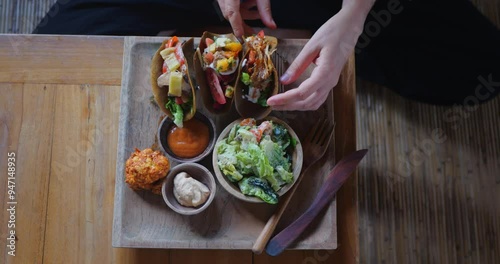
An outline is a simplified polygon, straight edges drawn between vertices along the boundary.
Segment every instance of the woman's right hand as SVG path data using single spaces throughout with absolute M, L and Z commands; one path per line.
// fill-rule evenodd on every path
M 245 34 L 252 34 L 253 32 L 252 28 L 245 23 L 244 20 L 256 20 L 261 19 L 264 25 L 274 30 L 277 26 L 272 17 L 271 10 L 270 0 L 245 0 L 241 2 L 238 0 L 217 0 L 220 7 L 223 15 L 226 20 L 230 23 L 234 33 L 237 37 L 241 37 Z M 257 7 L 257 10 L 254 10 L 254 7 Z

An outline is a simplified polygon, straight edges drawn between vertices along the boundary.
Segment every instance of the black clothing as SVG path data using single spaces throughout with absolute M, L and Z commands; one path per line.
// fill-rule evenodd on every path
M 356 59 L 357 73 L 359 77 L 384 85 L 402 95 L 423 102 L 437 104 L 472 104 L 492 99 L 500 90 L 500 31 L 489 21 L 467 0 L 378 0 L 366 20 L 365 29 L 356 46 Z M 33 32 L 40 34 L 128 35 L 156 35 L 159 31 L 171 29 L 186 30 L 206 25 L 229 25 L 222 17 L 215 1 L 199 0 L 59 0 Z M 300 1 L 271 0 L 273 17 L 280 28 L 297 28 L 315 31 L 341 8 L 341 1 L 317 0 Z

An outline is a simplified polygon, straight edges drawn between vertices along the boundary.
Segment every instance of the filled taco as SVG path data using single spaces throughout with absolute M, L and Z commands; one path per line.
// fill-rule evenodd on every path
M 193 117 L 196 111 L 195 93 L 189 73 L 189 65 L 194 53 L 194 46 L 192 38 L 183 43 L 175 36 L 169 39 L 164 41 L 152 59 L 151 74 L 151 80 L 153 93 L 156 101 L 161 110 L 166 113 L 169 117 L 173 119 L 174 123 L 179 127 L 183 127 L 183 121 L 187 121 Z
M 274 37 L 266 36 L 261 30 L 257 35 L 246 37 L 244 45 L 245 53 L 240 66 L 238 82 L 236 86 L 236 107 L 241 116 L 249 117 L 261 118 L 268 114 L 271 110 L 267 103 L 267 99 L 278 92 L 278 79 L 277 72 L 273 63 L 271 56 L 275 52 L 278 40 Z
M 194 59 L 196 74 L 196 79 L 199 86 L 205 107 L 213 113 L 218 113 L 225 112 L 230 109 L 234 92 L 234 87 L 237 77 L 239 64 L 241 55 L 242 45 L 233 34 L 221 35 L 205 32 L 202 37 Z

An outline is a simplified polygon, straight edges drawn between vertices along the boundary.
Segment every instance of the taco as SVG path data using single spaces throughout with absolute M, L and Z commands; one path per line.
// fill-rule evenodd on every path
M 247 37 L 244 44 L 245 54 L 242 60 L 239 71 L 238 81 L 236 85 L 235 96 L 235 106 L 241 116 L 246 117 L 262 118 L 269 114 L 271 109 L 267 104 L 267 99 L 278 92 L 278 85 L 279 87 L 277 72 L 273 63 L 271 56 L 276 51 L 277 41 L 276 37 L 265 36 L 262 31 L 254 36 Z
M 239 64 L 241 56 L 242 45 L 233 34 L 228 34 L 222 35 L 205 32 L 202 37 L 198 48 L 194 57 L 194 61 L 196 73 L 196 80 L 200 88 L 201 96 L 205 106 L 211 113 L 221 113 L 226 112 L 230 109 L 233 99 L 234 87 L 237 77 Z
M 170 117 L 178 127 L 183 127 L 183 122 L 191 119 L 194 115 L 196 111 L 196 106 L 195 93 L 189 73 L 189 69 L 188 65 L 193 57 L 194 51 L 194 46 L 192 38 L 182 44 L 177 37 L 174 36 L 169 39 L 164 41 L 152 59 L 151 72 L 151 81 L 154 97 L 160 109 Z

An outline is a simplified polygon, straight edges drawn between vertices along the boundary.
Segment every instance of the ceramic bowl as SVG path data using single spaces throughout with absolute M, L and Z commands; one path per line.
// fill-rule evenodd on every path
M 187 215 L 192 215 L 197 214 L 203 211 L 209 207 L 215 196 L 216 192 L 216 183 L 214 177 L 210 171 L 203 166 L 199 164 L 195 163 L 184 163 L 174 167 L 169 173 L 163 183 L 162 188 L 162 195 L 165 202 L 172 210 L 180 214 Z M 182 172 L 185 172 L 193 178 L 207 186 L 210 191 L 210 195 L 205 203 L 198 207 L 190 207 L 184 206 L 179 203 L 175 197 L 173 192 L 174 184 L 174 179 L 177 174 Z
M 167 116 L 162 121 L 159 126 L 157 135 L 159 144 L 161 149 L 170 159 L 175 161 L 179 163 L 190 162 L 198 162 L 211 153 L 214 147 L 216 139 L 216 128 L 214 122 L 202 113 L 198 112 L 192 118 L 199 120 L 207 126 L 209 130 L 209 140 L 208 145 L 204 151 L 200 154 L 194 157 L 186 158 L 180 157 L 173 153 L 169 146 L 167 141 L 167 137 L 169 132 L 175 125 L 172 119 Z

